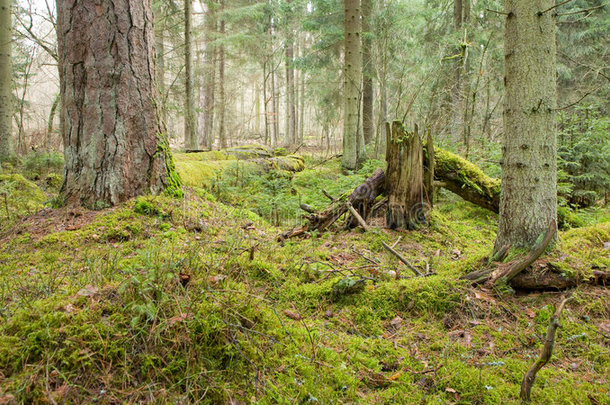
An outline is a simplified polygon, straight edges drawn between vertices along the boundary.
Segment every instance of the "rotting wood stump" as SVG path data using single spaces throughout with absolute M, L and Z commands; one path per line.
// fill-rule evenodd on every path
M 425 213 L 430 205 L 424 185 L 424 166 L 423 147 L 416 124 L 413 132 L 407 132 L 400 121 L 393 121 L 391 131 L 387 132 L 386 169 L 386 189 L 388 193 L 388 207 L 386 211 L 386 226 L 391 229 L 403 229 L 410 230 L 415 229 L 427 221 Z

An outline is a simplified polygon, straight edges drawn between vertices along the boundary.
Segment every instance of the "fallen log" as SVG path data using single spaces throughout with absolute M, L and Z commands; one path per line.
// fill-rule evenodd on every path
M 278 236 L 278 242 L 316 230 L 321 232 L 329 227 L 348 211 L 347 201 L 355 209 L 362 218 L 366 218 L 370 207 L 372 207 L 375 200 L 384 190 L 385 175 L 383 169 L 378 169 L 349 195 L 337 198 L 324 210 L 306 217 L 307 221 L 304 225 L 287 231 Z
M 545 251 L 556 232 L 556 222 L 552 220 L 541 242 L 534 246 L 526 256 L 519 258 L 508 263 L 500 263 L 493 267 L 472 272 L 462 277 L 462 279 L 470 280 L 474 285 L 484 284 L 489 287 L 498 285 L 501 281 L 507 284 L 528 267 Z

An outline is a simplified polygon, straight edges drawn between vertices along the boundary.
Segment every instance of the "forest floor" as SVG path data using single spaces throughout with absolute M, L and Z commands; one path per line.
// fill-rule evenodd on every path
M 498 216 L 447 193 L 441 193 L 427 227 L 408 232 L 395 232 L 376 226 L 371 232 L 334 230 L 280 243 L 275 240 L 283 230 L 301 221 L 298 205 L 302 201 L 318 209 L 327 205 L 322 189 L 336 196 L 358 185 L 380 162 L 369 162 L 360 173 L 342 175 L 337 161 L 306 160 L 307 169 L 301 172 L 261 171 L 236 163 L 198 176 L 182 175 L 188 185 L 184 199 L 141 197 L 114 208 L 97 211 L 69 208 L 45 208 L 45 202 L 57 192 L 56 176 L 42 174 L 33 183 L 18 174 L 0 175 L 6 199 L 0 198 L 0 403 L 133 403 L 141 401 L 160 403 L 519 403 L 520 380 L 538 355 L 550 318 L 563 293 L 494 291 L 471 287 L 458 277 L 481 267 L 493 244 Z M 531 394 L 535 404 L 610 403 L 610 289 L 583 284 L 572 290 L 574 298 L 563 312 L 552 360 L 539 373 Z M 610 268 L 610 209 L 596 209 L 580 213 L 588 226 L 560 232 L 558 246 L 546 256 L 567 273 L 585 275 L 595 268 Z M 435 274 L 418 278 L 382 248 L 382 243 L 395 244 L 397 249 L 414 264 Z M 179 165 L 189 165 L 187 157 L 177 155 Z

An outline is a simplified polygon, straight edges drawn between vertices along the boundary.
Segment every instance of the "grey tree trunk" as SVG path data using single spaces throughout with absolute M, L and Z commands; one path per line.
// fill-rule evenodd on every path
M 540 13 L 556 4 L 553 0 L 505 0 L 505 10 L 508 14 L 505 27 L 505 59 L 504 142 L 502 162 L 502 186 L 501 191 L 499 228 L 495 246 L 496 251 L 506 244 L 519 247 L 531 247 L 540 235 L 547 230 L 551 221 L 557 219 L 557 145 L 555 120 L 556 98 L 556 64 L 555 21 L 552 12 Z
M 136 195 L 161 192 L 166 189 L 175 194 L 180 194 L 180 181 L 174 168 L 166 137 L 160 122 L 155 99 L 158 95 L 154 83 L 155 79 L 153 18 L 149 0 L 82 0 L 77 2 L 57 0 L 58 61 L 60 74 L 62 130 L 65 160 L 65 175 L 61 192 L 67 204 L 80 204 L 87 207 L 98 208 L 119 203 Z
M 55 97 L 50 110 L 48 119 L 47 124 L 47 129 L 45 141 L 45 150 L 49 153 L 51 150 L 51 138 L 53 131 L 54 127 L 54 123 L 55 117 L 59 103 L 62 95 L 58 93 Z
M 352 170 L 356 168 L 358 163 L 358 151 L 360 99 L 360 88 L 362 81 L 360 34 L 360 5 L 359 0 L 344 0 L 345 15 L 344 19 L 345 41 L 344 68 L 344 118 L 343 149 L 342 166 L 346 169 Z
M 214 127 L 215 82 L 216 64 L 216 48 L 214 44 L 214 35 L 217 28 L 217 23 L 213 1 L 206 2 L 207 8 L 204 22 L 205 24 L 205 43 L 203 89 L 204 94 L 203 109 L 203 144 L 209 149 L 211 149 L 214 141 L 213 131 Z
M 219 48 L 219 135 L 220 147 L 223 149 L 227 147 L 227 140 L 225 122 L 226 107 L 225 92 L 225 83 L 224 79 L 225 69 L 225 49 L 224 44 L 221 44 Z M 223 17 L 220 22 L 220 35 L 224 37 L 225 31 L 225 21 Z M 221 0 L 221 13 L 224 11 L 225 1 Z
M 165 43 L 164 45 L 165 40 L 164 29 L 159 27 L 156 34 L 156 55 L 157 59 L 156 62 L 157 72 L 156 83 L 160 96 L 160 113 L 162 121 L 165 125 L 167 122 L 167 109 L 165 97 Z
M 197 132 L 197 126 L 195 114 L 194 82 L 193 75 L 192 35 L 192 0 L 184 0 L 185 32 L 185 43 L 184 47 L 185 67 L 185 122 L 185 148 L 193 150 L 198 149 Z
M 361 4 L 362 12 L 362 29 L 363 33 L 362 42 L 362 68 L 363 72 L 362 93 L 362 127 L 365 145 L 370 144 L 374 139 L 373 99 L 373 78 L 374 72 L 373 61 L 371 53 L 371 47 L 372 43 L 370 22 L 372 9 L 372 0 L 362 0 Z
M 13 154 L 12 143 L 12 70 L 11 47 L 12 38 L 11 5 L 11 0 L 0 0 L 0 161 L 4 161 Z

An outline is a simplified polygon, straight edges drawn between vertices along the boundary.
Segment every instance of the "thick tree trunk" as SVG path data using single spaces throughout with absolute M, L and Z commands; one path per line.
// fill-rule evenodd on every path
M 362 76 L 360 48 L 360 13 L 359 0 L 344 0 L 345 16 L 344 20 L 345 40 L 344 67 L 344 120 L 343 143 L 343 151 L 342 166 L 346 169 L 352 170 L 356 168 L 359 159 L 358 152 L 360 97 L 360 86 L 362 82 Z
M 157 26 L 156 39 L 156 73 L 157 71 L 156 80 L 156 84 L 160 97 L 159 110 L 160 108 L 160 116 L 164 126 L 167 122 L 167 108 L 165 96 L 165 33 L 163 28 Z
M 502 162 L 502 186 L 499 227 L 495 248 L 508 244 L 519 247 L 532 246 L 551 221 L 557 219 L 557 146 L 555 122 L 556 97 L 555 26 L 553 12 L 541 12 L 555 5 L 554 0 L 506 0 L 505 10 L 508 14 L 505 29 L 505 71 L 504 142 Z
M 11 0 L 0 0 L 0 161 L 6 160 L 13 154 L 12 143 L 12 82 L 13 84 L 12 71 L 11 46 L 12 42 Z
M 149 1 L 131 0 L 84 0 L 77 2 L 57 1 L 59 66 L 62 99 L 61 108 L 65 163 L 65 176 L 61 192 L 67 203 L 99 208 L 108 205 L 113 205 L 140 194 L 157 193 L 168 187 L 173 192 L 179 193 L 180 182 L 173 168 L 173 162 L 159 118 L 155 99 L 158 95 L 154 86 L 155 70 L 153 54 L 154 37 L 152 12 Z
M 185 34 L 184 54 L 185 60 L 185 120 L 184 124 L 185 138 L 185 148 L 191 150 L 198 149 L 197 132 L 195 113 L 194 83 L 193 74 L 192 36 L 192 0 L 184 0 Z
M 372 45 L 370 21 L 372 9 L 372 0 L 362 0 L 361 4 L 362 12 L 362 29 L 363 33 L 362 40 L 362 95 L 362 126 L 364 141 L 366 145 L 370 144 L 373 140 L 374 127 L 373 110 L 373 77 L 374 73 L 371 44 Z
M 388 208 L 386 212 L 386 226 L 391 229 L 413 229 L 426 221 L 425 213 L 429 204 L 424 186 L 424 169 L 423 148 L 416 125 L 414 133 L 407 133 L 399 121 L 393 121 L 391 129 L 391 135 L 387 138 L 386 171 L 386 188 L 388 192 Z

